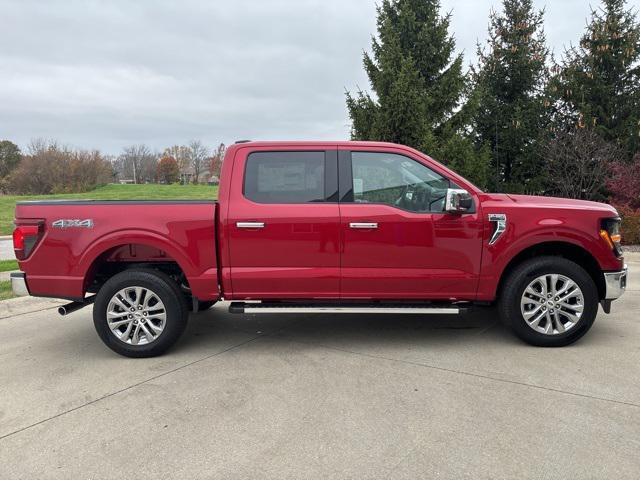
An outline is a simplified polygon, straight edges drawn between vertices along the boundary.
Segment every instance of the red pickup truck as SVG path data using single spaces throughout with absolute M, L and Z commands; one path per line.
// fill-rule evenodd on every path
M 487 193 L 424 154 L 405 146 L 374 142 L 240 142 L 229 147 L 223 163 L 218 201 L 38 201 L 17 203 L 13 246 L 22 272 L 11 276 L 15 293 L 72 300 L 59 310 L 63 314 L 93 303 L 93 318 L 98 333 L 106 345 L 124 356 L 143 357 L 161 354 L 177 341 L 185 327 L 190 312 L 204 309 L 223 299 L 230 300 L 230 311 L 260 313 L 345 312 L 399 314 L 458 313 L 469 307 L 496 304 L 502 319 L 526 342 L 540 346 L 562 346 L 574 342 L 590 329 L 601 303 L 605 313 L 625 289 L 627 276 L 620 244 L 620 220 L 615 209 L 606 204 L 557 198 Z

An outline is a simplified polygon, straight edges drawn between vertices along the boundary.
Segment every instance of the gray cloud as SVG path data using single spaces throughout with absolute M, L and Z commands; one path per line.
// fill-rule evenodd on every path
M 163 1 L 0 0 L 0 137 L 11 139 L 24 147 L 32 137 L 53 138 L 70 145 L 117 153 L 127 144 L 143 142 L 156 149 L 198 137 L 212 145 L 241 138 L 264 139 L 347 139 L 349 128 L 343 90 L 369 86 L 362 68 L 362 51 L 369 48 L 371 35 L 375 32 L 375 3 L 370 0 L 241 0 L 231 1 L 209 0 Z M 467 64 L 474 59 L 476 41 L 486 37 L 488 11 L 498 1 L 443 0 L 443 9 L 453 11 L 453 29 Z M 584 0 L 555 0 L 547 5 L 546 30 L 550 45 L 559 54 L 563 45 L 578 39 L 590 10 Z

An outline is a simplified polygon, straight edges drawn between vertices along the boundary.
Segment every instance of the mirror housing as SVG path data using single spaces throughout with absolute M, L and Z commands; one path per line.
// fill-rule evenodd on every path
M 447 189 L 445 205 L 445 211 L 449 213 L 469 213 L 473 211 L 474 203 L 472 198 L 468 191 L 461 189 L 454 189 L 450 188 Z

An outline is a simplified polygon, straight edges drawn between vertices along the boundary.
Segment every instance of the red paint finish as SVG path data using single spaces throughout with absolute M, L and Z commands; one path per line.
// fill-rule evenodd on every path
M 341 212 L 342 252 L 341 295 L 345 298 L 402 299 L 469 299 L 475 296 L 480 270 L 483 224 L 479 207 L 475 213 L 460 215 L 437 213 L 413 213 L 388 205 L 357 203 L 344 203 L 340 205 Z M 452 174 L 427 157 L 412 151 L 395 148 L 376 148 L 377 152 L 400 153 L 425 165 L 446 177 Z M 353 222 L 373 222 L 379 224 L 377 229 L 352 229 L 349 225 Z M 476 189 L 460 178 L 456 178 L 457 183 L 472 192 L 477 206 Z M 366 147 L 348 147 L 353 151 L 372 151 Z
M 17 225 L 41 224 L 37 243 L 25 260 L 19 262 L 32 295 L 82 299 L 96 262 L 176 262 L 185 274 L 195 296 L 203 300 L 220 298 L 233 299 L 387 299 L 494 300 L 500 279 L 509 262 L 526 249 L 545 242 L 561 242 L 580 247 L 593 256 L 603 271 L 617 271 L 624 265 L 598 235 L 601 219 L 618 216 L 614 208 L 604 204 L 563 199 L 485 193 L 427 156 L 408 147 L 376 142 L 254 142 L 230 146 L 223 163 L 218 203 L 114 202 L 83 203 L 20 203 L 16 208 Z M 476 212 L 459 215 L 443 213 L 413 213 L 388 205 L 349 203 L 262 204 L 246 199 L 242 191 L 246 156 L 255 151 L 325 151 L 338 149 L 395 153 L 408 156 L 434 170 L 469 191 L 475 203 Z M 507 215 L 507 230 L 494 245 L 488 245 L 494 226 L 487 218 L 493 212 Z M 61 219 L 92 219 L 93 227 L 54 228 L 52 223 Z M 348 227 L 351 222 L 377 222 L 378 229 L 355 230 Z M 239 229 L 237 222 L 264 222 L 263 229 Z
M 45 204 L 36 202 L 18 204 L 16 208 L 16 220 L 21 222 L 30 218 L 44 218 L 44 234 L 27 259 L 18 263 L 26 275 L 31 295 L 67 298 L 82 298 L 86 290 L 89 271 L 94 262 L 112 250 L 128 244 L 144 245 L 164 252 L 169 259 L 177 262 L 185 274 L 194 293 L 201 299 L 213 299 L 218 297 L 218 288 L 214 218 L 216 207 L 214 203 L 157 204 L 132 203 L 122 204 L 103 202 L 76 204 L 62 202 Z M 54 228 L 51 223 L 60 219 L 93 219 L 93 228 Z M 154 259 L 139 255 L 140 262 Z
M 269 151 L 270 147 L 239 149 L 234 159 L 227 214 L 224 220 L 228 240 L 230 275 L 233 286 L 233 298 L 259 299 L 264 298 L 339 298 L 340 258 L 338 249 L 339 231 L 339 204 L 318 203 L 296 204 L 260 204 L 247 199 L 243 193 L 243 185 L 245 166 L 248 153 L 262 150 Z M 264 222 L 264 229 L 242 229 L 237 226 L 238 222 Z M 280 151 L 299 150 L 299 147 L 281 147 Z M 314 150 L 313 145 L 309 144 L 304 149 Z M 318 146 L 316 150 L 325 150 L 326 146 Z
M 481 194 L 480 198 L 485 216 L 491 213 L 505 213 L 508 218 L 507 230 L 496 244 L 488 246 L 491 230 L 486 230 L 483 245 L 483 256 L 477 300 L 494 300 L 501 275 L 505 268 L 516 255 L 528 248 L 545 242 L 559 242 L 568 243 L 583 249 L 593 256 L 603 271 L 620 271 L 623 267 L 624 259 L 616 257 L 611 250 L 599 236 L 600 223 L 603 218 L 617 217 L 617 211 L 612 207 L 603 203 L 558 198 L 499 194 Z

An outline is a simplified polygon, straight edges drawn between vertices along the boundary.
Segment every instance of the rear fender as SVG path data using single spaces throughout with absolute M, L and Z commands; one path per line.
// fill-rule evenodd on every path
M 214 300 L 219 298 L 217 267 L 213 265 L 208 268 L 196 265 L 193 261 L 179 245 L 168 238 L 151 231 L 141 230 L 121 230 L 109 234 L 100 238 L 91 244 L 80 257 L 77 267 L 78 276 L 84 277 L 83 288 L 83 295 L 87 287 L 88 276 L 94 263 L 104 253 L 114 248 L 129 244 L 138 244 L 158 249 L 165 252 L 168 260 L 175 261 L 186 276 L 193 294 L 201 300 Z

